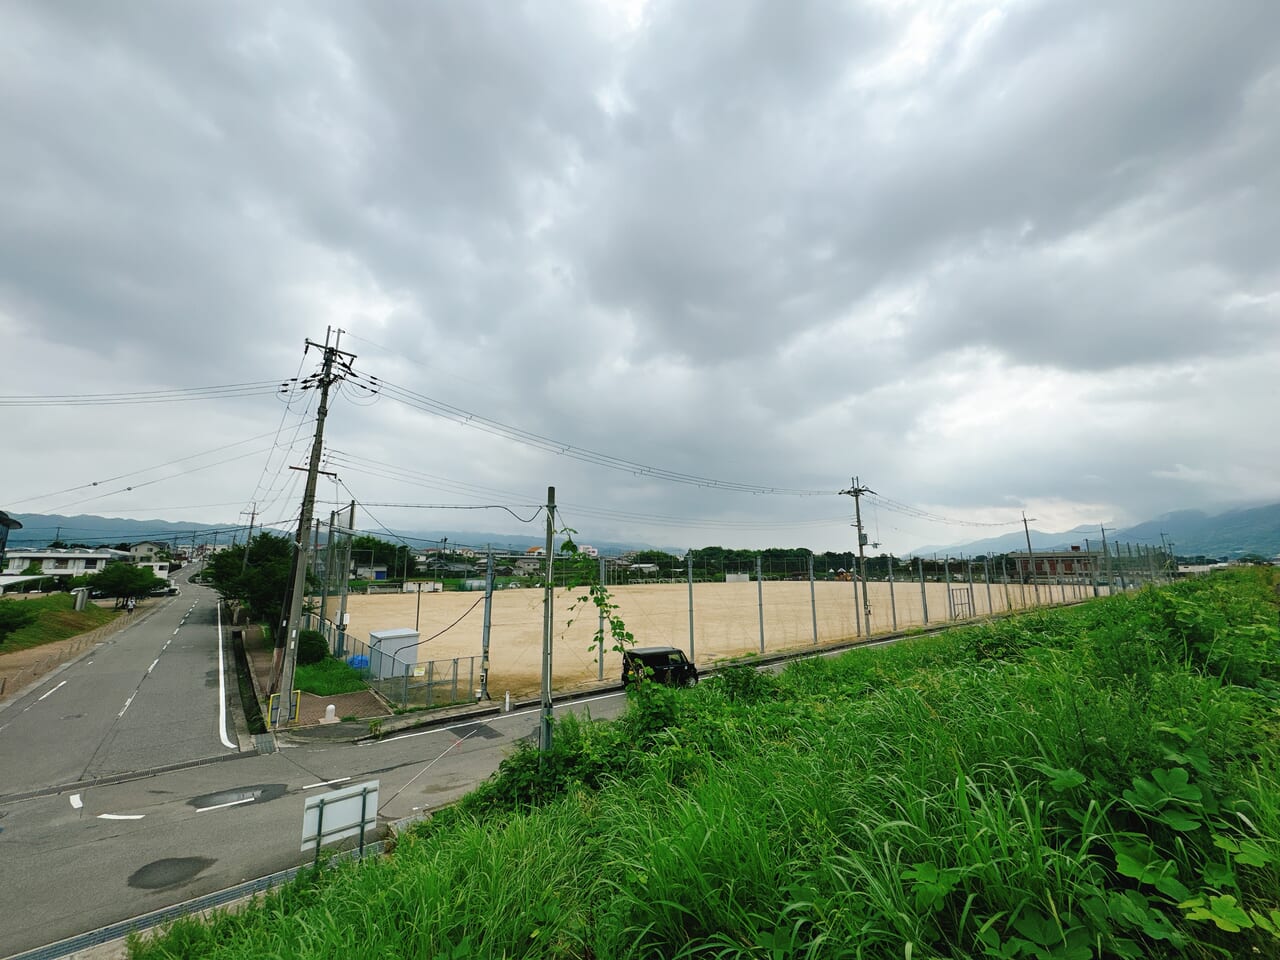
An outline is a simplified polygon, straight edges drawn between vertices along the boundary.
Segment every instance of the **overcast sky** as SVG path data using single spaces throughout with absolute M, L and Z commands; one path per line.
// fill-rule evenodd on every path
M 1273 0 L 1110 2 L 467 2 L 3 2 L 0 19 L 0 395 L 123 394 L 285 380 L 314 372 L 320 356 L 303 345 L 339 328 L 357 373 L 389 384 L 377 395 L 347 382 L 330 404 L 319 512 L 353 497 L 367 505 L 360 527 L 538 533 L 506 513 L 386 506 L 503 505 L 527 519 L 552 485 L 578 539 L 692 546 L 851 548 L 852 476 L 888 500 L 862 500 L 871 539 L 896 552 L 1016 530 L 1023 510 L 1044 530 L 1280 501 L 1280 5 Z M 4 405 L 0 510 L 230 523 L 297 517 L 316 391 L 275 397 L 267 389 L 247 396 L 148 404 Z M 467 414 L 648 467 L 733 484 L 822 493 L 803 496 L 680 483 L 545 452 L 464 421 Z M 455 421 L 422 409 L 437 401 L 465 411 Z

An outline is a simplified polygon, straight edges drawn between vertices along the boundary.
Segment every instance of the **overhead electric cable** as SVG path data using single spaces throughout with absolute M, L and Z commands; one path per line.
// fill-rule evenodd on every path
M 834 494 L 834 490 L 814 490 L 763 485 L 714 479 L 653 466 L 614 456 L 560 441 L 489 418 L 365 374 L 356 377 L 367 383 L 370 389 L 427 413 L 550 453 L 637 476 L 712 489 L 761 495 L 810 496 L 826 496 Z
M 62 406 L 167 403 L 213 399 L 225 399 L 231 397 L 264 395 L 281 392 L 289 386 L 288 381 L 271 380 L 212 386 L 91 394 L 33 395 L 0 395 L 0 406 Z

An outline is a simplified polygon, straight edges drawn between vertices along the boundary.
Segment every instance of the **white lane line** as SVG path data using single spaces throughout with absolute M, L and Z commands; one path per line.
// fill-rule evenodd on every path
M 91 665 L 95 662 L 91 659 L 87 661 L 86 662 L 86 666 Z
M 150 674 L 158 663 L 158 657 L 154 660 L 153 660 L 147 671 L 147 674 Z
M 332 785 L 349 781 L 352 777 L 344 777 L 311 784 L 302 787 L 301 789 L 306 790 Z
M 72 807 L 77 810 L 83 808 L 83 802 L 80 794 L 77 793 L 70 796 L 69 800 Z
M 174 632 L 173 630 L 173 635 L 176 636 L 178 634 L 179 630 L 178 628 L 175 628 Z
M 118 718 L 121 718 L 127 710 L 132 702 L 132 701 L 136 695 L 136 690 L 135 693 L 129 697 L 121 711 L 117 715 Z
M 225 660 L 223 634 L 220 611 L 222 604 L 218 604 L 217 624 L 218 636 L 219 670 L 219 734 L 222 744 L 229 749 L 238 749 L 236 744 L 229 740 L 227 730 L 226 709 Z
M 139 820 L 143 819 L 145 815 L 128 815 L 106 814 L 98 814 L 98 819 L 110 820 L 127 821 Z
M 54 687 L 39 697 L 37 701 L 42 701 L 67 683 L 67 681 L 63 680 Z
M 255 797 L 250 797 L 226 803 L 203 808 L 197 808 L 195 812 L 200 813 L 227 808 L 255 801 Z

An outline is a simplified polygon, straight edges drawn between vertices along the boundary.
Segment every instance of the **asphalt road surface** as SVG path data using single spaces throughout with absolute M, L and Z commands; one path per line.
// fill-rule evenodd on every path
M 413 731 L 366 744 L 324 742 L 285 744 L 274 754 L 241 753 L 234 758 L 98 786 L 73 788 L 0 804 L 0 956 L 9 956 L 311 860 L 301 846 L 304 799 L 316 793 L 371 779 L 380 781 L 379 818 L 390 822 L 447 804 L 493 772 L 519 739 L 537 736 L 537 710 L 512 712 L 442 728 Z M 564 707 L 602 718 L 618 714 L 626 704 L 619 691 Z M 209 666 L 187 664 L 203 678 Z

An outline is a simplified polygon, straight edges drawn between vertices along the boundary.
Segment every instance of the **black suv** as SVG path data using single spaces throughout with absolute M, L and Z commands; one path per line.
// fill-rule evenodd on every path
M 698 670 L 680 648 L 665 646 L 658 647 L 633 648 L 623 652 L 622 684 L 626 685 L 650 677 L 657 682 L 672 686 L 692 686 L 698 682 Z

